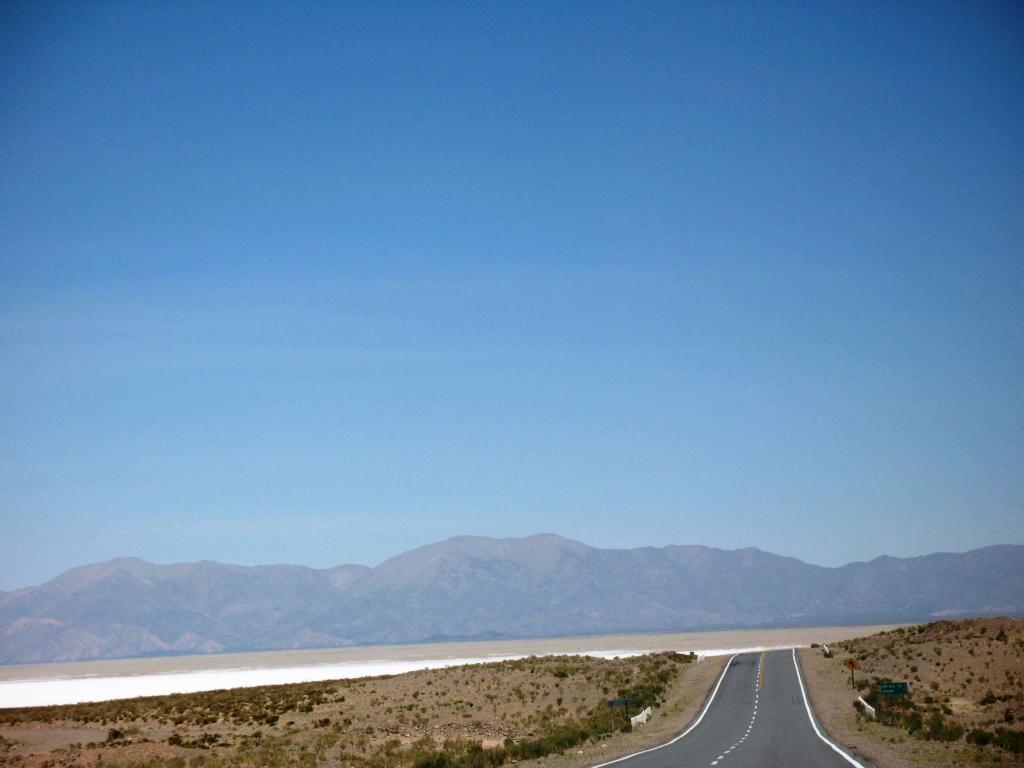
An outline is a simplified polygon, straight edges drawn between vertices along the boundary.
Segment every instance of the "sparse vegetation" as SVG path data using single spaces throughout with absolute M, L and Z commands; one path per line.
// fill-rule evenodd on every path
M 858 743 L 867 737 L 876 745 L 869 758 L 882 768 L 888 765 L 991 765 L 1024 765 L 1024 621 L 999 618 L 936 622 L 897 629 L 867 637 L 833 644 L 834 661 L 817 654 L 803 657 L 817 665 L 817 672 L 809 677 L 819 696 L 842 697 L 840 680 L 846 677 L 847 695 L 854 668 L 863 674 L 853 683 L 857 694 L 876 710 L 874 721 L 857 701 L 853 709 L 846 709 L 855 719 L 850 729 L 846 724 L 848 716 L 825 718 L 831 727 L 858 733 Z M 907 681 L 908 695 L 884 695 L 882 684 L 895 681 Z M 834 681 L 826 688 L 825 679 Z
M 609 661 L 587 657 L 532 657 L 522 660 L 410 673 L 406 675 L 239 689 L 66 706 L 0 710 L 0 727 L 9 741 L 0 742 L 4 765 L 26 766 L 96 764 L 161 768 L 219 768 L 223 766 L 286 766 L 343 765 L 347 768 L 490 768 L 559 753 L 629 730 L 628 715 L 662 703 L 665 693 L 694 656 L 663 653 Z M 36 755 L 16 747 L 19 737 L 41 728 L 63 733 L 101 732 L 105 737 L 84 737 Z M 607 705 L 608 697 L 630 700 L 629 711 Z

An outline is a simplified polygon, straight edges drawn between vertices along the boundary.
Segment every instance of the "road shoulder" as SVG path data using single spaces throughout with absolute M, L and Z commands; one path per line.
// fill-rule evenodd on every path
M 560 755 L 550 755 L 539 760 L 523 761 L 519 768 L 586 768 L 604 763 L 664 744 L 684 731 L 698 717 L 730 657 L 726 656 L 713 656 L 685 667 L 669 691 L 664 703 L 645 726 L 631 733 L 617 735 L 594 744 L 586 744 Z
M 825 658 L 820 649 L 804 648 L 797 651 L 806 690 L 814 714 L 829 737 L 846 748 L 860 760 L 871 763 L 877 768 L 922 768 L 926 766 L 980 766 L 989 764 L 960 745 L 926 741 L 909 737 L 902 730 L 882 725 L 858 716 L 853 703 L 857 698 L 857 692 L 850 687 L 848 670 L 836 659 Z

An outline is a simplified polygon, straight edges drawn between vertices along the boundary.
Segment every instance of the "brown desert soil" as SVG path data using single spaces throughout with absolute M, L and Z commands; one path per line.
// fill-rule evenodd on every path
M 606 741 L 587 745 L 560 755 L 552 755 L 540 760 L 524 761 L 519 764 L 527 768 L 584 768 L 608 761 L 664 743 L 685 730 L 701 711 L 713 687 L 730 657 L 726 656 L 707 657 L 703 662 L 688 667 L 669 691 L 665 704 L 654 712 L 654 717 L 643 727 L 631 733 L 619 735 Z
M 937 622 L 829 644 L 833 657 L 828 659 L 818 647 L 797 650 L 807 691 L 817 717 L 833 739 L 879 768 L 920 768 L 924 766 L 974 767 L 979 766 L 1024 766 L 1023 755 L 993 746 L 968 743 L 967 736 L 973 729 L 1020 731 L 1024 717 L 1024 621 L 1000 618 Z M 906 699 L 919 709 L 926 726 L 911 733 L 904 723 L 886 725 L 870 718 L 853 706 L 859 695 L 869 697 L 872 689 L 879 695 L 877 683 L 884 680 L 908 681 L 910 694 Z M 959 726 L 964 733 L 948 742 L 927 736 L 927 722 L 937 712 L 947 726 Z M 851 685 L 851 673 L 844 663 L 851 659 L 856 660 L 856 691 Z
M 401 675 L 253 688 L 53 707 L 0 710 L 0 765 L 30 768 L 72 765 L 105 765 L 219 768 L 226 765 L 293 766 L 331 765 L 352 768 L 410 768 L 426 750 L 463 755 L 473 742 L 485 749 L 535 741 L 563 725 L 584 722 L 591 712 L 608 712 L 607 699 L 643 695 L 639 688 L 662 682 L 661 704 L 643 729 L 591 739 L 535 760 L 520 759 L 519 765 L 570 768 L 593 764 L 662 742 L 679 732 L 697 714 L 727 657 L 712 657 L 700 662 L 671 653 L 610 660 L 588 657 L 545 657 L 414 672 Z

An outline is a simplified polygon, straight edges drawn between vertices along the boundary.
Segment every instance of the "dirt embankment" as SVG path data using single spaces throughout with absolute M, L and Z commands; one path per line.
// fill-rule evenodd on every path
M 828 645 L 833 657 L 828 658 L 820 647 L 799 651 L 808 692 L 818 716 L 831 734 L 880 768 L 916 768 L 920 766 L 1024 766 L 1024 621 L 1002 618 L 934 622 L 926 625 L 907 627 Z M 908 695 L 886 695 L 881 684 L 890 681 L 907 682 Z M 875 718 L 856 703 L 859 696 L 876 708 Z

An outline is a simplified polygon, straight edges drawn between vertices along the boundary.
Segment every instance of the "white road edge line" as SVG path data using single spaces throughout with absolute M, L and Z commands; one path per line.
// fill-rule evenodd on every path
M 669 741 L 657 746 L 626 755 L 607 762 L 592 766 L 592 768 L 602 768 L 634 757 L 643 754 L 655 751 L 671 745 L 682 739 L 698 726 L 709 709 L 730 666 L 734 659 L 741 654 L 737 653 L 730 657 L 721 674 L 715 687 L 704 708 L 698 717 L 686 730 Z
M 857 768 L 866 768 L 864 766 L 822 734 L 817 725 L 809 704 L 796 656 L 796 649 L 792 648 L 792 656 L 795 670 L 808 716 L 813 729 L 818 737 L 853 766 L 857 766 Z

